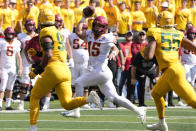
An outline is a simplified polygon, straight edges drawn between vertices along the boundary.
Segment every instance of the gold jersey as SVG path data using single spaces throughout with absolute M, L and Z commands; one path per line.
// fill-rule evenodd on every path
M 65 63 L 67 58 L 67 53 L 65 49 L 63 36 L 62 35 L 56 28 L 55 26 L 49 26 L 51 27 L 46 27 L 41 30 L 40 33 L 40 39 L 45 36 L 50 36 L 53 40 L 54 43 L 53 48 L 54 46 L 53 51 L 53 55 L 51 59 L 50 58 L 50 62 L 55 61 L 60 61 Z
M 150 28 L 147 33 L 147 36 L 155 37 L 154 38 L 156 41 L 156 46 L 155 55 L 158 62 L 159 66 L 161 70 L 170 66 L 175 63 L 179 62 L 179 49 L 181 45 L 181 42 L 184 36 L 183 32 L 177 30 L 173 28 L 168 29 L 164 28 Z

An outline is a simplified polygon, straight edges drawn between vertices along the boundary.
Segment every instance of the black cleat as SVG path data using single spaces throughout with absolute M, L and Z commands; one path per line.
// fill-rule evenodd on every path
M 11 106 L 10 107 L 6 107 L 6 110 L 14 110 Z

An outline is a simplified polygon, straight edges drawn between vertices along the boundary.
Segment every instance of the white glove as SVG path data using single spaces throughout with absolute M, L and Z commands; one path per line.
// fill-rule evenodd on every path
M 74 63 L 73 58 L 70 58 L 69 61 L 69 66 L 70 68 L 74 68 Z

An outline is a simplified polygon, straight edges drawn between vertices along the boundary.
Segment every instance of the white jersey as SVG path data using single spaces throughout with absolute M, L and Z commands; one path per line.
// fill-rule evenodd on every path
M 64 38 L 64 39 L 69 37 L 70 33 L 70 31 L 64 28 L 59 31 L 62 33 L 62 34 Z
M 102 36 L 95 40 L 92 31 L 88 31 L 86 32 L 88 45 L 89 57 L 89 61 L 88 65 L 93 68 L 95 68 L 99 70 L 99 69 L 103 69 L 107 67 L 108 61 L 107 57 L 108 57 L 111 47 L 115 46 L 114 45 L 113 40 L 114 40 L 114 36 L 110 33 L 104 34 Z
M 19 53 L 21 48 L 21 44 L 20 41 L 19 41 L 15 38 L 11 44 L 9 43 L 4 39 L 0 39 L 0 52 L 1 56 L 0 54 L 1 63 L 0 67 L 3 68 L 8 68 L 6 69 L 12 68 L 13 70 L 16 69 L 16 53 Z
M 21 33 L 18 35 L 18 39 L 21 43 L 21 46 L 22 50 L 21 55 L 23 67 L 29 67 L 32 65 L 30 64 L 29 64 L 24 53 L 24 48 L 25 50 L 26 46 L 31 39 L 32 37 L 29 35 L 25 33 Z
M 186 49 L 182 48 L 183 53 L 182 58 L 182 62 L 183 60 L 186 64 L 191 65 L 196 65 L 196 54 L 193 54 L 195 53 L 191 51 Z M 193 43 L 196 44 L 196 41 Z
M 80 39 L 76 33 L 71 33 L 71 35 L 69 37 L 70 43 L 72 50 L 73 59 L 75 64 L 80 63 L 88 62 L 89 58 L 89 54 L 87 48 L 88 48 L 87 46 L 87 42 L 83 41 L 85 40 Z

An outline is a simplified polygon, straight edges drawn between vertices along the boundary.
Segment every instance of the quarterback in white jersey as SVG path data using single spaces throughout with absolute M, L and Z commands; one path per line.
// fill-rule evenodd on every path
M 32 65 L 32 61 L 29 57 L 27 53 L 26 49 L 25 49 L 29 42 L 33 37 L 37 35 L 35 32 L 35 22 L 31 19 L 27 19 L 25 22 L 25 28 L 27 32 L 28 33 L 21 33 L 17 35 L 18 39 L 21 43 L 21 47 L 22 51 L 21 53 L 23 69 L 20 81 L 21 82 L 20 93 L 20 102 L 17 108 L 19 109 L 17 110 L 24 110 L 24 99 L 28 89 L 30 81 L 29 73 L 30 73 Z
M 5 38 L 1 38 L 0 41 L 0 52 L 1 66 L 0 64 L 1 70 L 1 74 L 0 93 L 0 111 L 2 108 L 2 103 L 4 96 L 5 88 L 6 90 L 6 110 L 13 110 L 13 108 L 11 106 L 12 91 L 13 89 L 14 83 L 16 79 L 16 64 L 19 64 L 18 65 L 18 75 L 21 75 L 22 71 L 22 60 L 20 54 L 21 42 L 14 38 L 15 33 L 13 29 L 11 27 L 7 27 L 4 32 Z M 17 63 L 16 62 L 17 59 Z
M 192 86 L 194 86 L 196 77 L 196 54 L 193 52 L 189 50 L 182 48 L 183 53 L 182 57 L 182 61 L 184 64 L 184 68 L 185 66 L 187 80 L 191 83 Z M 196 44 L 196 29 L 193 27 L 191 27 L 191 28 L 187 30 L 187 38 L 192 41 Z
M 115 87 L 112 80 L 113 76 L 111 71 L 107 65 L 108 61 L 108 59 L 114 59 L 116 55 L 117 55 L 119 51 L 117 47 L 115 45 L 113 41 L 114 41 L 114 36 L 111 34 L 106 32 L 108 28 L 107 26 L 108 24 L 106 18 L 102 16 L 99 16 L 94 19 L 92 27 L 92 31 L 88 31 L 84 33 L 79 34 L 80 38 L 85 39 L 88 43 L 89 59 L 88 66 L 88 70 L 85 74 L 80 77 L 75 81 L 76 93 L 77 96 L 83 96 L 83 93 L 84 87 L 94 85 L 98 85 L 99 88 L 102 93 L 112 102 L 120 106 L 122 106 L 137 113 L 140 117 L 142 123 L 145 122 L 146 112 L 146 108 L 139 108 L 133 104 L 127 99 L 117 94 Z M 77 27 L 77 28 L 84 22 L 85 18 L 82 18 Z M 110 49 L 112 53 L 110 53 L 109 55 Z

